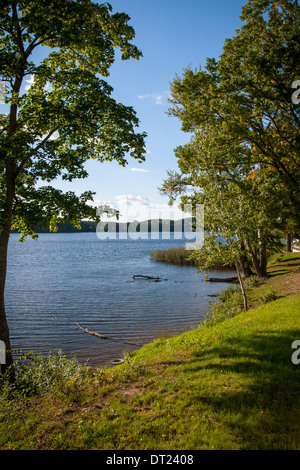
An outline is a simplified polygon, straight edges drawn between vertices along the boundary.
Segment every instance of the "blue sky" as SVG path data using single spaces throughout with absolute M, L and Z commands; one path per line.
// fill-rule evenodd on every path
M 130 210 L 139 219 L 138 209 L 142 213 L 146 208 L 155 216 L 158 210 L 166 209 L 168 198 L 160 195 L 158 189 L 166 175 L 167 169 L 177 169 L 177 163 L 173 149 L 189 141 L 189 136 L 182 132 L 179 120 L 166 114 L 168 107 L 168 96 L 171 82 L 176 74 L 181 75 L 185 67 L 197 68 L 205 65 L 207 57 L 218 57 L 222 52 L 225 39 L 234 35 L 236 30 L 241 26 L 240 15 L 242 6 L 246 4 L 246 0 L 114 0 L 110 1 L 114 11 L 124 11 L 131 17 L 130 24 L 134 27 L 136 35 L 134 42 L 144 54 L 139 61 L 117 61 L 112 68 L 109 80 L 113 87 L 116 99 L 127 105 L 133 106 L 140 120 L 140 130 L 145 131 L 148 136 L 146 140 L 148 152 L 146 162 L 139 164 L 134 160 L 129 160 L 126 168 L 119 167 L 112 162 L 98 166 L 94 161 L 91 165 L 91 177 L 78 185 L 83 189 L 87 186 L 97 192 L 96 199 L 109 201 L 113 204 L 128 201 Z
M 133 60 L 123 61 L 117 59 L 112 68 L 108 81 L 114 88 L 114 97 L 119 101 L 134 108 L 140 121 L 140 131 L 147 132 L 147 159 L 142 165 L 129 157 L 127 168 L 123 168 L 112 162 L 102 164 L 92 161 L 86 165 L 90 175 L 87 179 L 74 181 L 70 183 L 56 181 L 54 185 L 61 189 L 74 191 L 78 194 L 86 190 L 96 191 L 95 200 L 109 203 L 118 208 L 126 201 L 131 212 L 126 215 L 128 219 L 142 219 L 150 214 L 153 216 L 164 215 L 161 211 L 167 206 L 167 197 L 160 195 L 158 189 L 166 175 L 168 169 L 177 169 L 177 164 L 173 149 L 189 141 L 189 136 L 182 132 L 180 122 L 175 118 L 166 115 L 170 83 L 176 74 L 181 75 L 185 67 L 198 68 L 205 65 L 207 56 L 217 58 L 221 54 L 225 39 L 234 35 L 236 30 L 241 26 L 240 15 L 242 6 L 246 4 L 247 0 L 110 0 L 113 12 L 124 11 L 131 17 L 130 23 L 135 30 L 136 36 L 133 42 L 143 52 L 143 57 L 138 61 Z

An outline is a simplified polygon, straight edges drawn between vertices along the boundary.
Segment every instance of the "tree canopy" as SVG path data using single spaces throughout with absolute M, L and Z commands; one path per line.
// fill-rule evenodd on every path
M 142 161 L 144 157 L 144 135 L 136 132 L 138 120 L 133 109 L 116 102 L 111 96 L 113 89 L 103 78 L 109 76 L 109 69 L 114 61 L 116 48 L 120 49 L 122 59 L 139 58 L 142 53 L 130 42 L 134 36 L 134 30 L 128 23 L 129 17 L 123 13 L 112 14 L 109 4 L 99 5 L 88 0 L 74 1 L 27 1 L 3 1 L 0 12 L 1 47 L 0 52 L 0 78 L 7 85 L 6 101 L 10 108 L 9 113 L 0 115 L 1 189 L 1 226 L 5 223 L 9 206 L 6 191 L 11 185 L 13 225 L 25 233 L 31 234 L 35 223 L 44 220 L 56 222 L 57 217 L 75 222 L 84 216 L 90 216 L 94 213 L 85 203 L 93 197 L 90 191 L 78 198 L 73 192 L 64 194 L 48 184 L 57 177 L 70 181 L 76 178 L 85 178 L 87 174 L 84 164 L 90 158 L 100 161 L 115 160 L 122 165 L 126 164 L 127 155 Z M 26 93 L 21 92 L 24 80 L 33 77 L 32 85 Z M 34 61 L 37 50 L 43 48 L 48 54 L 38 62 Z M 47 182 L 47 186 L 41 186 L 41 182 Z
M 242 10 L 242 26 L 231 39 L 226 39 L 221 57 L 207 59 L 205 67 L 198 70 L 186 69 L 180 78 L 177 74 L 172 82 L 169 114 L 180 119 L 183 131 L 192 133 L 191 142 L 174 150 L 178 160 L 179 172 L 170 172 L 160 189 L 174 199 L 180 194 L 184 203 L 190 202 L 205 204 L 205 226 L 210 235 L 205 242 L 210 248 L 206 253 L 207 267 L 210 261 L 214 262 L 212 252 L 220 254 L 216 236 L 221 234 L 227 243 L 227 255 L 236 260 L 242 268 L 248 261 L 258 277 L 266 276 L 266 258 L 268 251 L 279 246 L 279 242 L 285 232 L 300 233 L 300 204 L 299 187 L 300 175 L 299 136 L 299 107 L 293 96 L 293 84 L 300 76 L 299 62 L 300 50 L 300 8 L 297 1 L 249 0 Z

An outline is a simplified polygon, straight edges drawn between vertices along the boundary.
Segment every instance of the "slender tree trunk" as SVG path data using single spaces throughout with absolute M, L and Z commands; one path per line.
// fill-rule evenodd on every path
M 250 256 L 258 279 L 262 279 L 263 277 L 260 268 L 259 262 L 257 258 L 257 256 L 254 252 L 250 243 L 248 240 L 245 240 L 245 244 L 249 253 Z
M 246 277 L 248 277 L 252 275 L 252 271 L 250 265 L 249 260 L 246 254 L 245 253 L 245 244 L 244 242 L 238 234 L 236 234 L 237 239 L 239 243 L 240 251 L 240 266 L 242 274 Z
M 1 366 L 1 370 L 5 370 L 9 369 L 10 380 L 14 380 L 15 374 L 13 363 L 13 359 L 10 341 L 9 330 L 6 317 L 4 296 L 5 292 L 5 287 L 7 268 L 7 258 L 8 246 L 12 223 L 13 206 L 15 197 L 16 174 L 15 171 L 15 159 L 13 153 L 8 150 L 4 156 L 6 167 L 5 177 L 6 183 L 6 192 L 4 213 L 0 222 L 1 229 L 0 236 L 0 339 L 5 342 L 6 352 L 6 364 Z M 13 92 L 14 98 L 11 103 L 10 107 L 8 137 L 12 139 L 15 134 L 17 126 L 18 98 L 24 75 L 24 69 L 16 77 L 13 87 Z M 13 14 L 14 24 L 17 24 L 17 10 L 14 4 Z
M 13 381 L 14 377 L 13 358 L 12 354 L 9 334 L 9 330 L 6 317 L 4 296 L 5 292 L 5 287 L 7 268 L 7 256 L 9 239 L 11 230 L 13 205 L 15 194 L 14 160 L 14 158 L 7 156 L 6 159 L 6 191 L 5 210 L 1 222 L 0 243 L 0 340 L 4 341 L 6 350 L 6 364 L 1 364 L 1 371 L 6 371 L 9 367 L 10 373 L 10 377 Z
M 262 278 L 266 278 L 267 276 L 267 263 L 266 244 L 265 235 L 262 229 L 260 227 L 258 231 L 259 247 L 259 266 Z
M 287 233 L 286 238 L 286 246 L 285 251 L 288 252 L 292 252 L 292 246 L 293 234 L 289 233 Z
M 4 373 L 9 367 L 11 380 L 14 378 L 13 359 L 11 348 L 9 332 L 6 316 L 4 298 L 5 285 L 7 264 L 7 252 L 10 233 L 10 224 L 7 223 L 6 225 L 0 233 L 0 339 L 4 342 L 6 351 L 6 360 L 5 364 L 1 364 L 1 372 Z
M 239 264 L 236 261 L 235 266 L 236 264 L 236 269 L 240 285 L 242 293 L 244 303 L 244 307 L 245 313 L 248 309 L 248 306 L 247 297 L 243 282 L 240 270 Z
M 241 251 L 240 259 L 241 263 L 241 268 L 242 274 L 246 277 L 248 277 L 252 275 L 252 271 L 250 266 L 248 257 L 244 254 L 245 246 L 243 242 L 242 242 L 240 247 Z

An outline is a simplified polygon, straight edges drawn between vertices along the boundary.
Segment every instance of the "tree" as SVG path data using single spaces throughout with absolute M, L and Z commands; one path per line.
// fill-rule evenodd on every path
M 219 71 L 224 85 L 223 90 L 227 95 L 228 111 L 236 113 L 234 119 L 227 120 L 229 136 L 233 131 L 253 149 L 253 161 L 278 173 L 278 181 L 285 186 L 290 212 L 285 228 L 300 232 L 300 205 L 299 190 L 300 168 L 300 150 L 299 128 L 300 108 L 293 100 L 293 83 L 300 75 L 299 61 L 300 47 L 300 8 L 298 0 L 285 0 L 281 2 L 273 0 L 250 0 L 242 10 L 241 18 L 245 23 L 233 38 L 226 41 L 219 65 Z
M 263 225 L 269 252 L 277 248 L 279 243 L 271 232 L 274 227 L 282 202 L 276 193 L 277 205 L 274 197 L 270 203 L 264 200 L 263 181 L 259 180 L 259 194 L 256 188 L 258 178 L 252 178 L 251 165 L 244 165 L 243 171 L 230 162 L 235 150 L 230 148 L 229 155 L 219 155 L 213 139 L 213 128 L 206 136 L 194 137 L 190 143 L 175 150 L 181 173 L 169 173 L 169 177 L 164 183 L 161 189 L 174 200 L 180 195 L 182 204 L 203 204 L 205 208 L 205 231 L 209 233 L 205 238 L 205 245 L 198 251 L 192 251 L 190 258 L 201 260 L 201 270 L 205 270 L 216 264 L 235 265 L 244 300 L 244 306 L 247 311 L 247 300 L 243 281 L 244 277 L 256 274 L 257 279 L 261 279 L 266 276 L 265 267 L 262 258 L 259 235 L 257 227 Z
M 161 190 L 175 196 L 183 193 L 189 184 L 194 192 L 186 196 L 183 201 L 205 204 L 206 229 L 223 236 L 227 243 L 227 255 L 232 256 L 241 270 L 245 261 L 250 261 L 258 279 L 266 275 L 267 250 L 277 246 L 277 235 L 287 231 L 297 233 L 300 229 L 300 207 L 299 190 L 300 168 L 299 145 L 299 108 L 292 99 L 292 84 L 300 74 L 298 58 L 299 54 L 300 9 L 297 1 L 249 0 L 242 11 L 243 25 L 233 38 L 226 40 L 219 60 L 208 59 L 204 69 L 193 71 L 189 68 L 185 70 L 182 78 L 176 75 L 171 87 L 171 107 L 169 113 L 181 120 L 183 131 L 192 133 L 191 143 L 174 150 L 178 161 L 180 174 L 170 174 Z M 210 239 L 211 250 L 220 251 L 216 240 Z
M 110 4 L 96 4 L 89 0 L 18 0 L 1 1 L 0 14 L 1 47 L 0 52 L 0 79 L 6 84 L 8 113 L 0 115 L 0 163 L 1 167 L 0 186 L 0 339 L 5 342 L 7 350 L 7 368 L 13 364 L 4 301 L 4 294 L 7 263 L 7 250 L 11 228 L 18 229 L 23 236 L 34 235 L 34 228 L 37 222 L 47 224 L 54 231 L 57 222 L 69 221 L 78 225 L 81 218 L 96 218 L 96 209 L 87 203 L 92 200 L 93 194 L 90 190 L 79 196 L 72 192 L 63 193 L 48 184 L 56 178 L 71 181 L 75 178 L 85 178 L 87 174 L 84 164 L 90 158 L 100 161 L 115 160 L 122 166 L 126 165 L 127 154 L 139 161 L 144 161 L 144 133 L 137 133 L 136 128 L 139 122 L 133 109 L 116 102 L 111 96 L 113 89 L 104 78 L 109 76 L 109 69 L 115 59 L 115 49 L 119 50 L 123 61 L 131 58 L 139 59 L 141 52 L 130 42 L 134 37 L 134 30 L 128 23 L 130 18 L 124 13 L 113 13 Z M 21 91 L 25 78 L 33 77 L 31 88 L 25 93 Z M 38 53 L 44 57 L 34 61 Z

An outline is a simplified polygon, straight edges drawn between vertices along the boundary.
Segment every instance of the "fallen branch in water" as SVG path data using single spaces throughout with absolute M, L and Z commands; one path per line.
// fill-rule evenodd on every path
M 204 277 L 203 281 L 210 282 L 238 282 L 238 277 L 221 278 L 207 278 L 209 277 L 205 278 Z
M 168 280 L 166 279 L 162 279 L 158 277 L 155 277 L 143 275 L 135 275 L 134 274 L 133 279 L 142 279 L 155 280 L 153 281 L 158 282 L 162 280 Z
M 120 341 L 130 345 L 141 346 L 141 344 L 136 344 L 138 343 L 131 342 L 118 338 L 108 337 L 103 335 L 96 332 L 91 331 L 86 328 L 82 327 L 77 323 L 75 324 L 84 332 L 92 335 L 102 339 L 106 339 L 116 341 Z

